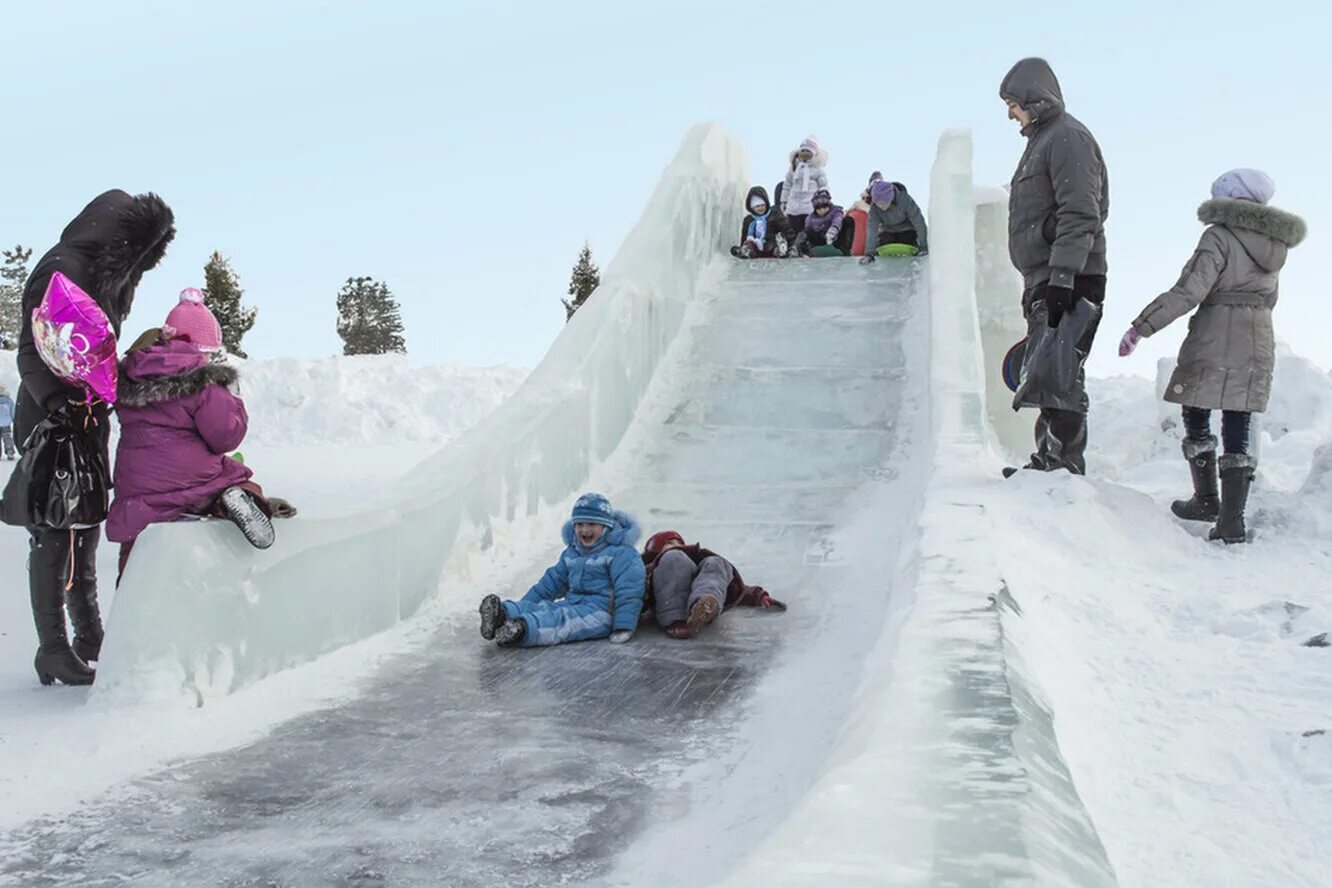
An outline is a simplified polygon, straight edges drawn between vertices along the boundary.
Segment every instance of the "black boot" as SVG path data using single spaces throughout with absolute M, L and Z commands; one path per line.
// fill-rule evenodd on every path
M 70 685 L 88 685 L 93 683 L 95 673 L 70 647 L 65 626 L 64 591 L 71 574 L 71 534 L 67 531 L 38 531 L 33 533 L 30 545 L 29 572 L 31 606 L 40 644 L 33 663 L 42 685 L 49 685 L 57 681 Z
M 480 632 L 483 638 L 488 641 L 494 640 L 497 630 L 508 618 L 501 599 L 497 595 L 491 594 L 483 598 L 479 606 L 480 620 Z
M 1220 499 L 1218 493 L 1217 457 L 1216 451 L 1217 442 L 1215 436 L 1202 439 L 1185 439 L 1182 452 L 1189 463 L 1194 493 L 1190 500 L 1177 500 L 1171 505 L 1172 512 L 1180 519 L 1194 521 L 1215 521 L 1220 513 Z
M 1222 541 L 1228 544 L 1247 543 L 1244 514 L 1256 464 L 1248 455 L 1227 455 L 1220 458 L 1220 476 L 1221 498 L 1219 519 L 1209 535 L 1209 539 Z
M 73 651 L 81 659 L 88 663 L 99 660 L 104 633 L 98 602 L 96 558 L 102 530 L 98 527 L 75 532 L 74 575 L 73 586 L 65 592 L 65 600 L 69 618 L 74 630 Z
M 516 620 L 508 619 L 497 628 L 495 635 L 496 642 L 502 646 L 517 646 L 524 640 L 527 632 L 526 621 L 521 619 Z

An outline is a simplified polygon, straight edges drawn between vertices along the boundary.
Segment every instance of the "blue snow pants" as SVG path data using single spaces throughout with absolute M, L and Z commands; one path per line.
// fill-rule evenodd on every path
M 522 619 L 526 624 L 526 634 L 521 646 L 545 646 L 608 637 L 612 627 L 612 616 L 600 599 L 581 595 L 571 595 L 556 601 L 538 601 L 534 602 L 504 601 L 503 606 L 509 619 Z

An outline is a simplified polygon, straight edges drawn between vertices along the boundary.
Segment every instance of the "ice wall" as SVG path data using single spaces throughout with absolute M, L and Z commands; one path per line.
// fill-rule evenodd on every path
M 1012 394 L 1003 383 L 1001 369 L 1003 359 L 1011 347 L 1025 336 L 1026 326 L 1021 307 L 1022 278 L 1011 264 L 1007 247 L 1008 194 L 1003 189 L 976 187 L 975 192 L 975 250 L 976 260 L 975 293 L 984 366 L 984 384 L 987 400 L 987 418 L 1006 457 L 1012 461 L 1025 461 L 1032 447 L 1035 411 L 1015 411 L 1011 410 Z
M 277 546 L 256 554 L 227 526 L 188 524 L 155 526 L 142 535 L 112 610 L 94 698 L 182 698 L 196 705 L 381 630 L 413 614 L 435 590 L 449 560 L 489 544 L 493 524 L 528 515 L 574 495 L 594 465 L 613 450 L 625 432 L 658 363 L 678 331 L 683 313 L 705 283 L 705 268 L 733 238 L 747 183 L 746 163 L 740 145 L 715 124 L 691 129 L 637 224 L 606 271 L 602 286 L 570 323 L 519 391 L 493 414 L 431 460 L 409 473 L 399 489 L 387 492 L 384 505 L 341 520 L 300 519 L 280 526 Z

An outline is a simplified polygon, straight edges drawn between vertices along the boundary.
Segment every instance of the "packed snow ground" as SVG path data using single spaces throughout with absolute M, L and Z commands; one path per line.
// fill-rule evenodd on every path
M 1262 427 L 1262 463 L 1251 509 L 1252 546 L 1226 548 L 1205 542 L 1203 525 L 1187 526 L 1169 516 L 1168 501 L 1187 492 L 1175 410 L 1158 403 L 1153 380 L 1128 377 L 1093 381 L 1091 477 L 1023 475 L 1006 484 L 995 478 L 995 455 L 977 453 L 974 484 L 987 505 L 992 544 L 969 555 L 999 565 L 1015 604 L 1004 616 L 1004 630 L 1052 710 L 1061 751 L 1120 882 L 1125 885 L 1323 885 L 1332 860 L 1325 838 L 1332 833 L 1332 648 L 1316 646 L 1332 624 L 1332 377 L 1307 362 L 1286 354 L 1279 363 L 1276 396 Z M 0 829 L 61 810 L 162 762 L 245 743 L 285 717 L 343 699 L 376 662 L 419 641 L 433 622 L 431 610 L 397 629 L 260 683 L 215 707 L 194 711 L 109 712 L 82 705 L 86 690 L 38 687 L 30 667 L 33 639 L 27 604 L 23 534 L 13 530 L 0 534 L 0 568 L 11 592 L 0 600 L 0 791 L 6 799 Z M 447 420 L 421 421 L 309 424 L 304 411 L 273 408 L 259 379 L 273 368 L 252 365 L 247 393 L 256 418 L 256 442 L 245 446 L 247 458 L 267 484 L 312 512 L 348 508 L 409 467 L 454 432 Z M 446 395 L 455 416 L 480 417 L 518 378 L 516 371 L 492 375 L 403 373 L 399 395 L 428 404 L 452 378 L 474 380 L 472 405 L 458 391 Z M 307 364 L 296 378 L 355 415 L 358 400 Z M 103 576 L 112 576 L 114 547 L 103 551 Z M 298 418 L 284 429 L 265 416 Z
M 117 782 L 170 760 L 236 745 L 285 718 L 340 698 L 381 655 L 392 654 L 424 626 L 409 626 L 337 652 L 309 669 L 289 671 L 242 699 L 198 712 L 156 710 L 142 718 L 85 705 L 89 689 L 38 686 L 31 662 L 36 643 L 28 602 L 26 566 L 27 537 L 20 529 L 0 528 L 0 587 L 10 591 L 0 598 L 0 794 L 8 800 L 0 809 L 0 830 L 42 813 L 54 813 Z M 353 513 L 429 455 L 494 409 L 522 381 L 525 372 L 514 368 L 412 367 L 397 357 L 362 357 L 346 359 L 250 361 L 243 368 L 243 392 L 251 418 L 251 433 L 242 448 L 247 462 L 270 493 L 290 499 L 304 516 L 319 517 Z M 102 611 L 107 614 L 113 601 L 117 546 L 104 542 L 99 557 Z M 0 380 L 12 394 L 18 386 L 13 353 L 0 351 Z M 15 465 L 0 461 L 0 485 Z M 78 756 L 71 758 L 72 738 L 77 738 Z
M 1332 627 L 1332 378 L 1306 361 L 1287 354 L 1280 359 L 1274 397 L 1262 434 L 1262 461 L 1249 512 L 1253 545 L 1229 548 L 1205 541 L 1206 525 L 1178 522 L 1167 507 L 1190 489 L 1175 408 L 1157 401 L 1153 381 L 1131 377 L 1093 381 L 1089 479 L 1022 473 L 1009 483 L 990 485 L 986 496 L 995 546 L 975 556 L 997 560 L 1017 607 L 1003 618 L 1005 631 L 1048 699 L 1062 753 L 1122 885 L 1324 885 L 1332 863 L 1332 648 L 1318 646 Z

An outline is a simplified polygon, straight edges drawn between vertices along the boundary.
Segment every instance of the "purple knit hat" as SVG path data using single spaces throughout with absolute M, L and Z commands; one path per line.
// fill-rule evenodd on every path
M 890 182 L 880 180 L 875 182 L 871 187 L 871 203 L 878 204 L 890 204 L 895 198 L 896 190 L 894 185 Z
M 812 207 L 816 209 L 823 207 L 831 207 L 833 203 L 832 197 L 828 189 L 819 189 L 813 196 L 811 203 Z

